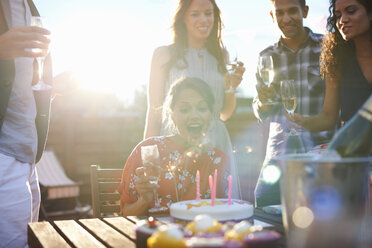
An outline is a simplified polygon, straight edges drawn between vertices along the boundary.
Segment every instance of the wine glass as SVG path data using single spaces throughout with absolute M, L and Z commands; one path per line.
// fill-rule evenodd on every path
M 152 184 L 157 185 L 162 171 L 160 157 L 157 145 L 151 145 L 149 146 L 142 146 L 141 149 L 141 157 L 144 169 L 144 175 L 146 176 L 150 176 L 154 178 L 154 180 L 150 180 L 149 183 Z M 157 190 L 155 188 L 154 191 L 154 207 L 147 210 L 151 213 L 155 212 L 159 212 L 167 210 L 167 207 L 161 206 L 159 202 Z
M 294 80 L 282 80 L 280 83 L 280 87 L 282 103 L 285 109 L 289 115 L 293 115 L 297 105 L 297 92 L 296 85 Z M 297 135 L 297 131 L 293 128 L 291 128 L 290 131 L 290 135 Z
M 51 85 L 46 84 L 43 79 L 43 72 L 44 62 L 45 58 L 49 51 L 48 50 L 42 51 L 43 50 L 39 48 L 35 48 L 31 50 L 38 53 L 42 52 L 42 56 L 36 58 L 38 65 L 38 71 L 39 79 L 37 83 L 38 84 L 33 85 L 32 88 L 34 91 L 51 90 Z M 36 16 L 32 16 L 30 26 L 45 28 L 47 27 L 46 22 L 46 18 L 44 17 Z
M 234 74 L 236 69 L 238 66 L 238 58 L 237 51 L 234 49 L 230 49 L 229 53 L 231 58 L 233 58 L 230 62 L 226 64 L 226 68 L 228 73 L 229 73 L 230 77 Z M 236 91 L 236 90 L 230 82 L 230 87 L 224 92 L 229 93 L 235 93 Z
M 259 57 L 259 63 L 258 67 L 259 71 L 259 74 L 262 79 L 264 83 L 269 88 L 274 79 L 274 69 L 272 56 L 266 55 Z M 273 104 L 273 103 L 272 99 L 268 99 L 266 103 L 267 104 Z

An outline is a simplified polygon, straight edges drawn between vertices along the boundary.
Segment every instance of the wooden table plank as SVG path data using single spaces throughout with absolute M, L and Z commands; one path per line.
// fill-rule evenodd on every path
M 166 224 L 170 222 L 168 219 L 170 219 L 170 218 L 169 214 L 162 214 L 158 215 L 154 215 L 152 216 L 160 222 L 164 224 Z M 147 216 L 126 216 L 128 217 L 124 217 L 135 224 L 141 220 L 147 219 L 149 217 Z M 166 221 L 163 221 L 164 220 Z
M 28 243 L 30 248 L 48 247 L 49 248 L 69 248 L 71 247 L 58 233 L 49 222 L 33 222 L 28 224 Z
M 136 239 L 135 229 L 137 225 L 123 217 L 109 217 L 107 218 L 103 218 L 105 222 L 109 223 L 111 225 L 124 234 L 130 238 L 134 243 Z
M 127 216 L 126 218 L 132 222 L 136 224 L 137 222 L 145 218 L 148 218 L 144 216 L 143 217 L 133 216 Z
M 106 247 L 95 238 L 92 235 L 76 222 L 73 220 L 63 220 L 61 221 L 54 221 L 54 223 L 58 228 L 66 237 L 76 248 L 90 248 L 95 247 L 99 248 L 103 248 Z
M 107 246 L 112 247 L 126 247 L 131 248 L 131 247 L 135 248 L 135 243 L 131 240 L 119 232 L 112 228 L 107 224 L 100 220 L 96 218 L 92 219 L 83 219 L 78 221 L 87 229 L 91 232 L 93 236 L 94 236 L 102 242 Z

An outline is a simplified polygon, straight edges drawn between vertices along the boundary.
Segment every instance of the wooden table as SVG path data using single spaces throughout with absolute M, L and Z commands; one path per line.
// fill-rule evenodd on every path
M 29 223 L 28 228 L 28 243 L 30 248 L 43 247 L 54 247 L 58 248 L 71 247 L 76 247 L 81 248 L 85 247 L 89 248 L 98 247 L 136 247 L 135 242 L 136 238 L 134 229 L 135 230 L 137 219 L 133 218 L 115 217 L 109 217 L 107 218 L 99 219 L 95 218 L 91 219 L 81 219 L 77 221 L 73 220 L 64 220 L 49 222 L 37 222 Z
M 69 220 L 64 220 L 49 222 L 34 222 L 28 224 L 28 243 L 30 248 L 38 248 L 42 247 L 49 248 L 57 248 L 74 247 L 78 248 L 109 247 L 121 247 L 132 248 L 136 247 L 135 225 L 141 219 L 137 217 L 109 217 L 100 219 L 95 218 L 91 219 Z

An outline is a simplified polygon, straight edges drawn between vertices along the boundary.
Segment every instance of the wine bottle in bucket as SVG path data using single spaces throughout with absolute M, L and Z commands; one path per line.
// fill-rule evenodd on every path
M 333 151 L 337 151 L 338 155 L 342 157 L 366 157 L 371 155 L 372 147 L 372 94 L 360 110 L 339 130 L 331 141 L 327 149 L 329 152 Z

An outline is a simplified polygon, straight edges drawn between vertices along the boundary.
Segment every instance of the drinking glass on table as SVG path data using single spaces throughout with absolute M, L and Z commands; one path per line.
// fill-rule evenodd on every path
M 149 183 L 157 185 L 162 171 L 160 157 L 157 145 L 152 145 L 148 146 L 142 146 L 141 149 L 141 157 L 144 169 L 144 175 L 149 177 L 150 176 L 154 178 L 154 180 L 150 180 Z M 154 191 L 154 207 L 147 210 L 151 213 L 155 212 L 159 212 L 167 210 L 167 207 L 161 206 L 159 202 L 157 190 L 155 188 Z
M 280 88 L 282 103 L 285 109 L 289 115 L 293 115 L 297 105 L 297 92 L 296 85 L 294 80 L 282 80 L 280 83 Z M 290 136 L 297 135 L 297 131 L 292 127 L 289 132 Z
M 51 86 L 45 83 L 43 79 L 43 71 L 44 61 L 46 56 L 49 52 L 49 50 L 43 50 L 39 48 L 35 48 L 31 50 L 34 52 L 42 52 L 42 56 L 36 58 L 38 65 L 38 71 L 39 79 L 37 83 L 38 84 L 33 85 L 32 88 L 35 91 L 47 90 L 51 90 Z M 43 28 L 47 28 L 46 22 L 46 18 L 44 17 L 36 16 L 32 16 L 30 26 L 40 27 Z
M 259 57 L 259 63 L 258 67 L 259 71 L 259 74 L 262 79 L 264 83 L 267 87 L 270 87 L 272 82 L 274 81 L 274 68 L 272 56 L 266 55 Z M 272 99 L 268 99 L 266 103 L 267 104 L 272 104 L 274 103 Z

